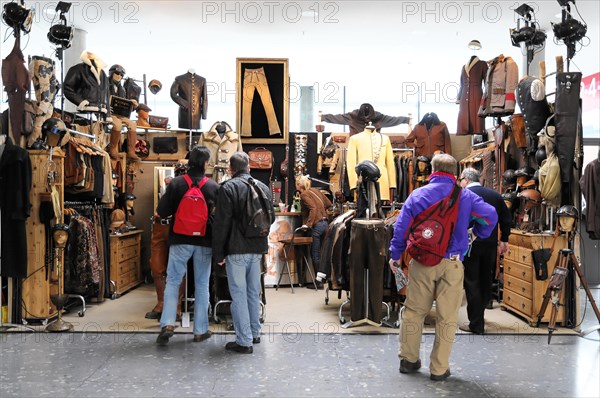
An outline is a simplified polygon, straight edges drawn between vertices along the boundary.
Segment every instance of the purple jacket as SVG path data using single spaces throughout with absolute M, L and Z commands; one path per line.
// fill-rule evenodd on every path
M 456 181 L 454 177 L 445 173 L 435 173 L 431 175 L 429 184 L 413 191 L 406 201 L 403 206 L 394 227 L 394 234 L 390 244 L 391 259 L 399 260 L 406 247 L 406 243 L 410 226 L 415 217 L 430 206 L 449 195 Z M 473 231 L 477 237 L 486 238 L 493 232 L 498 217 L 495 209 L 483 201 L 479 196 L 467 189 L 462 189 L 460 198 L 458 220 L 446 253 L 447 258 L 458 253 L 462 261 L 468 249 L 468 230 L 470 221 L 474 221 Z

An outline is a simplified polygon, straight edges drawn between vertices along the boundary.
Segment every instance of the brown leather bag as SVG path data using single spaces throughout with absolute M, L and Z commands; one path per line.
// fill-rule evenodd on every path
M 169 118 L 167 117 L 163 117 L 151 115 L 149 115 L 148 119 L 148 123 L 149 123 L 151 127 L 157 128 L 161 128 L 165 129 L 169 128 L 168 122 Z
M 258 147 L 248 152 L 249 158 L 249 165 L 251 169 L 255 169 L 264 170 L 272 169 L 273 165 L 273 156 L 272 152 L 263 147 Z
M 526 136 L 524 123 L 524 119 L 522 114 L 513 114 L 510 118 L 510 123 L 512 134 L 514 138 L 516 146 L 519 148 L 527 148 L 527 140 Z

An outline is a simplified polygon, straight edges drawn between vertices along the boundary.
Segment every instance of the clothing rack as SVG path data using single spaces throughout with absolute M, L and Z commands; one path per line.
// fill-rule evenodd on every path
M 96 136 L 92 134 L 83 133 L 78 131 L 67 128 L 67 130 L 70 134 L 74 134 L 86 137 L 91 139 L 93 143 L 96 139 Z

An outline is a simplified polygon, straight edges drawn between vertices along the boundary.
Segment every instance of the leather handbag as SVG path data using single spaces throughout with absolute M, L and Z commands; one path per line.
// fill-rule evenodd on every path
M 169 127 L 168 122 L 169 118 L 167 117 L 163 117 L 159 116 L 149 115 L 148 119 L 148 123 L 149 123 L 151 127 L 158 128 L 166 129 Z
M 153 151 L 158 154 L 163 153 L 168 153 L 172 154 L 178 152 L 178 146 L 177 137 L 153 137 Z
M 273 153 L 265 148 L 263 147 L 258 147 L 248 152 L 249 158 L 249 165 L 251 169 L 265 170 L 272 169 L 273 165 Z

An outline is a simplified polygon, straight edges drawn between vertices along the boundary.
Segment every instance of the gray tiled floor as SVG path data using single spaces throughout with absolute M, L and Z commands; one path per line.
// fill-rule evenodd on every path
M 126 338 L 117 334 L 86 335 L 82 334 L 61 335 L 58 341 L 46 334 L 2 334 L 0 396 L 122 397 L 229 396 L 484 396 L 498 397 L 600 396 L 600 366 L 599 335 L 595 333 L 585 338 L 573 336 L 554 336 L 549 346 L 546 336 L 505 335 L 501 336 L 458 336 L 451 360 L 452 378 L 440 383 L 430 381 L 427 367 L 433 336 L 424 336 L 422 355 L 424 366 L 417 375 L 398 374 L 397 335 L 263 335 L 262 343 L 255 346 L 254 355 L 242 355 L 224 351 L 225 342 L 232 339 L 232 335 L 215 335 L 204 343 L 191 343 L 191 335 L 176 335 L 167 347 L 156 347 L 154 334 L 137 334 Z
M 254 355 L 242 355 L 224 351 L 224 344 L 234 338 L 229 334 L 217 334 L 203 343 L 192 343 L 190 334 L 175 334 L 167 347 L 155 346 L 156 334 L 136 333 L 109 334 L 83 333 L 66 334 L 28 333 L 0 334 L 0 397 L 120 397 L 249 396 L 322 396 L 326 397 L 373 396 L 400 396 L 421 397 L 440 396 L 517 397 L 600 397 L 600 333 L 594 332 L 584 338 L 573 336 L 553 336 L 550 346 L 545 335 L 457 335 L 451 359 L 452 376 L 445 382 L 429 381 L 428 358 L 435 336 L 423 336 L 422 353 L 423 367 L 419 373 L 411 375 L 399 375 L 397 354 L 398 346 L 397 335 L 339 334 L 262 334 L 262 344 L 255 346 Z M 599 324 L 589 305 L 582 329 Z M 593 290 L 597 303 L 599 290 Z

